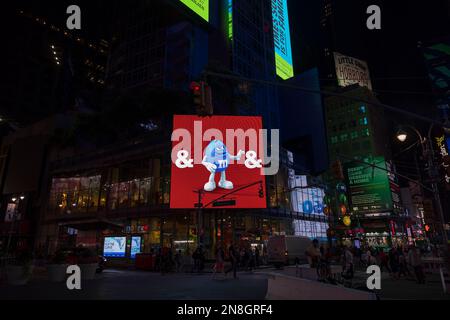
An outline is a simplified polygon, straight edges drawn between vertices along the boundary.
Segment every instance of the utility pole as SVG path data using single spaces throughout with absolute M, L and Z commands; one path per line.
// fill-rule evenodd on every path
M 238 188 L 227 193 L 211 201 L 204 205 L 202 202 L 202 198 L 205 193 L 203 189 L 194 190 L 194 192 L 198 194 L 198 201 L 195 205 L 197 209 L 197 245 L 203 244 L 202 238 L 200 235 L 200 229 L 202 225 L 203 209 L 208 207 L 213 204 L 231 195 L 259 184 L 260 186 L 259 197 L 264 196 L 262 188 L 263 184 L 263 181 L 256 181 L 258 182 L 251 183 Z
M 434 126 L 433 124 L 428 131 L 428 140 L 426 145 L 428 150 L 426 150 L 426 155 L 428 162 L 429 171 L 429 175 L 432 181 L 432 187 L 435 200 L 436 206 L 441 222 L 441 230 L 443 238 L 442 239 L 444 243 L 444 248 L 449 264 L 450 262 L 449 241 L 447 233 L 445 229 L 445 219 L 444 215 L 441 201 L 440 196 L 440 192 L 436 181 L 435 176 L 438 171 L 438 168 L 436 168 L 434 160 L 435 155 L 431 137 L 431 133 Z M 450 267 L 449 270 L 450 273 Z
M 199 246 L 203 244 L 202 238 L 200 234 L 200 230 L 202 226 L 202 210 L 203 206 L 202 202 L 202 198 L 205 191 L 202 189 L 200 189 L 195 191 L 198 195 L 198 201 L 196 205 L 197 209 L 197 216 L 196 220 L 197 230 L 197 246 Z

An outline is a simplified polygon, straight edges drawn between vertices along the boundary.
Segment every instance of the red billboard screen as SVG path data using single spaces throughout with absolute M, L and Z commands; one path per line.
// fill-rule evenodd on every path
M 263 171 L 264 142 L 261 117 L 229 116 L 222 116 L 204 117 L 179 115 L 174 117 L 172 140 L 172 159 L 170 207 L 174 209 L 186 209 L 195 208 L 199 206 L 211 209 L 238 208 L 266 208 L 266 200 L 265 177 Z

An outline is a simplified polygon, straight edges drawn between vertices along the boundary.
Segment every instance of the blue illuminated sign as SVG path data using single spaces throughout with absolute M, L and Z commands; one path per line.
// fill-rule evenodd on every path
M 125 257 L 126 251 L 126 237 L 105 237 L 104 240 L 104 246 L 103 255 L 106 257 L 122 258 Z
M 130 254 L 130 256 L 133 260 L 136 256 L 136 254 L 141 253 L 141 237 L 139 236 L 135 236 L 137 237 L 132 237 L 131 249 Z
M 288 11 L 287 0 L 272 0 L 272 9 L 273 25 L 274 39 L 275 51 L 276 73 L 284 80 L 288 79 L 294 76 L 290 32 Z

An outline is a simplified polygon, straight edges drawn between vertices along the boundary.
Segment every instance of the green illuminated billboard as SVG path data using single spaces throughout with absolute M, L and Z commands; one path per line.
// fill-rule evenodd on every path
M 365 158 L 361 162 L 356 161 L 345 164 L 345 169 L 348 181 L 351 206 L 354 213 L 380 213 L 393 210 L 393 204 L 389 176 L 385 159 L 383 157 Z
M 193 11 L 205 20 L 209 22 L 209 0 L 179 0 L 183 3 Z

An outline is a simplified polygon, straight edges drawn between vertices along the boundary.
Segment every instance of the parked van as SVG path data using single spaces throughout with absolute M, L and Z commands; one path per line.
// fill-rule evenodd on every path
M 269 264 L 272 264 L 278 267 L 285 265 L 293 264 L 297 259 L 301 263 L 307 263 L 307 259 L 305 253 L 307 249 L 311 244 L 312 240 L 307 237 L 295 236 L 286 236 L 273 236 L 269 238 L 267 246 L 268 260 Z

